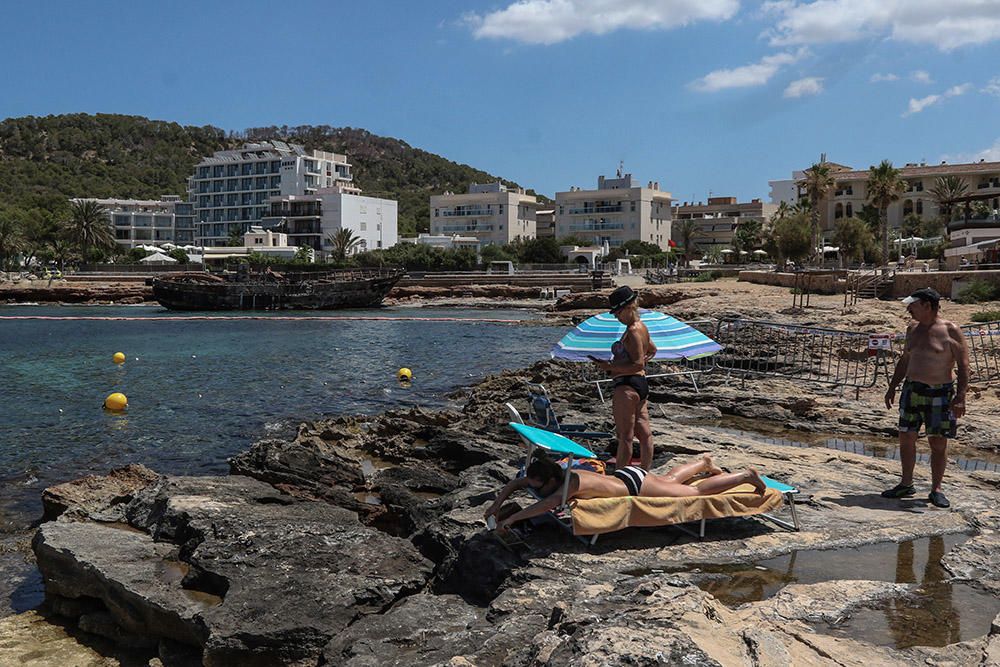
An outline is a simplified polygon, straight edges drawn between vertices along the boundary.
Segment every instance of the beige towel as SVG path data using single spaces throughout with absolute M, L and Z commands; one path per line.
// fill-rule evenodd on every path
M 704 519 L 744 516 L 768 512 L 781 506 L 784 496 L 777 490 L 768 488 L 763 496 L 757 495 L 750 484 L 744 484 L 722 493 L 704 496 L 680 497 L 651 497 L 633 496 L 587 499 L 571 501 L 574 535 L 593 535 L 617 531 L 627 527 L 648 527 L 684 523 Z

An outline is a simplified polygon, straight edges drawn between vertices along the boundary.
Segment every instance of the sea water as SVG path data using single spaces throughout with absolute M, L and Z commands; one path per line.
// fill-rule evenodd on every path
M 171 474 L 223 474 L 228 471 L 227 459 L 263 436 L 289 436 L 300 421 L 345 414 L 374 414 L 396 407 L 444 405 L 448 393 L 491 373 L 524 366 L 548 357 L 547 351 L 564 332 L 564 328 L 517 323 L 540 317 L 529 311 L 393 308 L 296 314 L 283 313 L 173 320 L 178 314 L 156 307 L 34 307 L 0 307 L 0 425 L 0 529 L 25 526 L 40 515 L 40 493 L 46 486 L 134 462 Z M 106 395 L 120 391 L 128 397 L 128 410 L 115 414 L 101 408 Z M 9 316 L 131 318 L 127 320 L 15 320 Z M 464 321 L 364 320 L 351 317 L 456 318 Z M 413 383 L 403 387 L 395 377 L 400 366 L 413 369 Z M 127 362 L 115 366 L 112 355 L 123 351 Z M 506 319 L 512 323 L 474 322 L 485 319 Z

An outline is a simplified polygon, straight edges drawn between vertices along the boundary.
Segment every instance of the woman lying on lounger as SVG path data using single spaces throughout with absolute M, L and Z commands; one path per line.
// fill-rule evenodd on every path
M 629 496 L 662 497 L 685 497 L 717 494 L 745 483 L 751 484 L 758 495 L 764 495 L 766 484 L 755 469 L 749 468 L 742 472 L 726 473 L 716 466 L 710 454 L 705 454 L 701 459 L 675 467 L 664 475 L 651 474 L 637 466 L 629 466 L 615 471 L 613 475 L 605 475 L 583 470 L 571 470 L 567 499 L 607 498 Z M 544 498 L 528 507 L 498 521 L 497 530 L 504 533 L 516 522 L 542 515 L 562 504 L 562 486 L 567 471 L 546 456 L 540 455 L 528 467 L 524 476 L 507 483 L 500 491 L 495 501 L 485 512 L 485 518 L 495 517 L 506 500 L 514 491 L 528 487 L 535 489 Z M 684 483 L 700 475 L 707 476 L 699 485 L 693 486 Z

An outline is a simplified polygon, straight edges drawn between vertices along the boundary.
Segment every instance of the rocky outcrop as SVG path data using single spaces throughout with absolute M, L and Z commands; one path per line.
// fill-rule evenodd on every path
M 43 524 L 33 544 L 46 584 L 46 595 L 55 611 L 74 617 L 79 625 L 132 646 L 158 647 L 161 642 L 175 642 L 198 651 L 208 665 L 315 664 L 327 642 L 363 615 L 381 612 L 396 600 L 423 589 L 432 567 L 409 542 L 363 526 L 352 512 L 320 502 L 299 502 L 256 480 L 234 476 L 219 478 L 164 478 L 131 501 L 127 510 L 128 526 L 59 521 Z
M 120 283 L 92 285 L 58 283 L 48 286 L 45 281 L 37 281 L 39 286 L 0 284 L 0 302 L 11 303 L 24 303 L 28 302 L 49 303 L 86 304 L 102 303 L 137 304 L 153 300 L 152 288 L 139 283 Z
M 45 489 L 42 494 L 43 512 L 43 521 L 49 521 L 65 514 L 78 518 L 90 518 L 98 521 L 119 522 L 124 520 L 124 509 L 137 492 L 156 482 L 160 478 L 157 473 L 139 464 L 133 464 L 112 471 L 104 476 L 93 475 Z
M 232 460 L 230 477 L 140 477 L 148 482 L 121 489 L 120 474 L 59 489 L 63 513 L 40 528 L 34 544 L 51 612 L 71 619 L 78 628 L 141 652 L 201 660 L 206 664 L 485 665 L 976 664 L 997 653 L 995 632 L 943 647 L 893 649 L 828 631 L 843 619 L 917 595 L 915 584 L 901 584 L 861 569 L 850 580 L 787 584 L 774 594 L 731 608 L 700 587 L 701 565 L 750 564 L 799 550 L 851 548 L 930 535 L 977 533 L 943 557 L 951 579 L 987 592 L 1000 591 L 1000 563 L 992 556 L 1000 521 L 997 473 L 949 468 L 945 481 L 954 510 L 938 511 L 922 500 L 894 501 L 876 494 L 897 480 L 899 462 L 825 447 L 794 447 L 721 425 L 736 417 L 745 427 L 773 421 L 803 437 L 837 431 L 872 438 L 886 426 L 876 389 L 856 400 L 784 381 L 733 381 L 706 375 L 698 391 L 679 382 L 657 382 L 651 395 L 657 468 L 708 451 L 732 470 L 749 465 L 800 488 L 801 532 L 784 532 L 755 519 L 710 522 L 704 541 L 670 528 L 622 531 L 589 548 L 547 523 L 527 528 L 525 543 L 504 544 L 484 528 L 483 514 L 497 488 L 514 474 L 523 454 L 507 425 L 506 401 L 524 409 L 524 381 L 544 382 L 566 421 L 610 427 L 609 407 L 594 401 L 585 366 L 547 362 L 492 377 L 460 393 L 463 410 L 399 410 L 372 417 L 348 417 L 304 424 L 292 440 L 265 439 Z M 994 417 L 982 406 L 972 421 L 984 432 Z
M 702 292 L 675 288 L 666 286 L 646 286 L 637 290 L 639 295 L 638 300 L 639 305 L 644 308 L 651 308 L 670 305 L 699 296 L 718 294 L 718 290 L 710 288 Z M 554 305 L 554 310 L 561 311 L 586 310 L 590 311 L 607 309 L 608 303 L 608 296 L 612 290 L 570 293 L 559 298 Z

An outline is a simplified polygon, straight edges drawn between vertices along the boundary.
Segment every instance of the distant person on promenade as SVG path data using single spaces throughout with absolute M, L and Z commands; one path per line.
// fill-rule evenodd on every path
M 643 470 L 650 470 L 653 457 L 653 441 L 648 412 L 648 398 L 649 388 L 645 373 L 645 365 L 657 352 L 646 326 L 641 320 L 638 309 L 636 292 L 626 285 L 613 290 L 609 298 L 610 313 L 626 326 L 626 332 L 612 345 L 612 361 L 594 360 L 596 365 L 611 375 L 613 387 L 613 413 L 618 444 L 615 462 L 617 468 L 628 466 L 632 458 L 632 440 L 638 438 L 640 445 L 640 465 Z
M 914 496 L 913 475 L 916 457 L 916 443 L 920 428 L 924 427 L 931 450 L 931 491 L 928 498 L 934 506 L 946 508 L 951 505 L 940 489 L 947 462 L 947 438 L 956 436 L 957 420 L 965 414 L 969 371 L 969 355 L 967 343 L 959 326 L 939 317 L 940 294 L 930 287 L 917 290 L 903 301 L 915 322 L 908 327 L 903 354 L 896 366 L 885 396 L 885 407 L 891 408 L 895 399 L 896 388 L 903 382 L 899 403 L 899 437 L 902 474 L 900 483 L 880 494 L 888 499 Z M 957 388 L 952 369 L 957 366 Z

